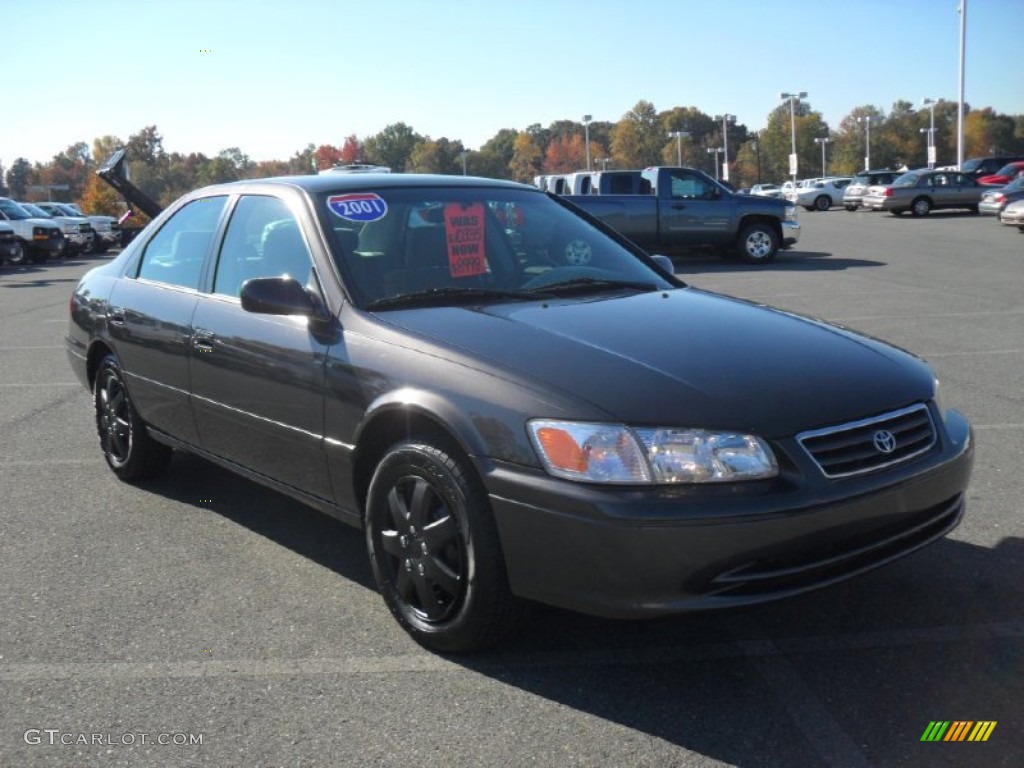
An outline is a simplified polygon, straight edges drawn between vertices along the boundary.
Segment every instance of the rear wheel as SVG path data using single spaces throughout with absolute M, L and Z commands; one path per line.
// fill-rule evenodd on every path
M 107 355 L 100 364 L 95 382 L 94 401 L 97 429 L 104 457 L 112 470 L 121 480 L 139 480 L 155 476 L 165 468 L 171 457 L 171 449 L 153 439 L 132 403 L 117 362 L 113 355 Z
M 465 652 L 483 649 L 497 643 L 512 630 L 523 612 L 522 603 L 509 592 L 504 561 L 487 495 L 471 464 L 455 449 L 430 440 L 413 440 L 392 446 L 377 466 L 368 493 L 366 513 L 366 540 L 375 579 L 388 608 L 405 631 L 422 646 L 437 652 Z
M 911 211 L 914 216 L 924 216 L 928 215 L 933 205 L 928 197 L 919 197 L 914 200 L 911 205 Z
M 746 225 L 741 231 L 738 241 L 740 255 L 747 263 L 767 263 L 773 260 L 776 256 L 780 245 L 779 236 L 770 224 L 759 222 Z
M 860 206 L 848 204 L 844 206 L 847 211 L 851 212 L 855 212 L 858 208 Z

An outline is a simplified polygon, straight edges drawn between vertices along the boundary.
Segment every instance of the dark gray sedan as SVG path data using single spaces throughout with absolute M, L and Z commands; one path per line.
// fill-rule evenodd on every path
M 174 449 L 199 455 L 365 530 L 368 553 L 383 598 L 401 626 L 423 646 L 444 652 L 475 650 L 498 641 L 520 621 L 530 600 L 611 617 L 641 617 L 762 602 L 829 584 L 889 562 L 945 535 L 961 521 L 973 455 L 972 429 L 962 415 L 941 405 L 935 375 L 921 359 L 877 340 L 807 318 L 687 287 L 630 242 L 568 203 L 526 186 L 484 179 L 393 174 L 325 175 L 224 184 L 192 192 L 158 216 L 115 260 L 86 274 L 73 293 L 67 342 L 71 365 L 90 392 L 103 456 L 115 475 L 131 482 L 165 470 Z
M 915 216 L 923 216 L 936 209 L 965 209 L 978 212 L 982 193 L 990 188 L 979 184 L 968 175 L 954 171 L 932 170 L 917 170 L 903 173 L 890 184 L 871 186 L 860 203 L 868 209 L 887 211 L 897 216 L 908 210 Z

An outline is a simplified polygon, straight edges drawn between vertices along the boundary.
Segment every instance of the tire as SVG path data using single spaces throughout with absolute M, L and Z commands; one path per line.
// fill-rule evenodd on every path
M 746 225 L 741 231 L 738 240 L 739 251 L 742 259 L 747 262 L 761 264 L 770 262 L 775 259 L 780 245 L 779 236 L 769 224 L 758 222 Z
M 22 265 L 26 263 L 28 250 L 26 245 L 19 241 L 17 244 L 18 248 L 14 255 L 7 259 L 8 264 L 18 266 Z
M 27 261 L 33 264 L 45 264 L 49 259 L 49 253 L 36 249 L 28 249 L 28 254 Z
M 850 212 L 856 212 L 859 206 L 855 205 L 845 205 L 845 210 L 849 211 Z
M 832 206 L 832 199 L 826 195 L 822 195 L 815 199 L 815 209 L 818 211 L 828 211 Z
M 930 199 L 926 197 L 918 197 L 911 204 L 911 214 L 918 217 L 927 215 L 930 213 L 932 206 Z
M 804 207 L 806 211 L 811 212 L 815 210 L 815 206 L 814 205 L 811 205 L 807 206 L 802 206 Z
M 373 572 L 384 601 L 399 624 L 418 644 L 441 653 L 477 651 L 494 645 L 510 633 L 523 615 L 523 605 L 509 590 L 502 552 L 486 492 L 471 465 L 454 450 L 431 441 L 415 439 L 392 446 L 377 466 L 368 491 L 365 526 L 367 544 Z
M 165 469 L 172 455 L 170 448 L 156 441 L 150 436 L 144 423 L 134 407 L 115 357 L 109 354 L 101 362 L 95 379 L 94 402 L 97 429 L 103 454 L 108 465 L 121 480 L 142 480 L 155 476 Z

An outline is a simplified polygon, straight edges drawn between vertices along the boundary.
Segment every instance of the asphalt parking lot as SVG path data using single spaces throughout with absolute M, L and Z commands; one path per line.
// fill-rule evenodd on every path
M 69 294 L 79 275 L 108 256 L 0 271 L 0 766 L 801 766 L 1019 766 L 1024 752 L 1024 437 L 1024 236 L 987 218 L 946 212 L 919 219 L 838 210 L 801 214 L 803 240 L 769 267 L 754 267 L 701 256 L 677 260 L 678 275 L 698 286 L 828 319 L 893 342 L 928 359 L 938 371 L 946 404 L 964 411 L 976 426 L 977 456 L 965 521 L 951 536 L 901 561 L 841 585 L 755 609 L 642 622 L 611 622 L 541 607 L 521 634 L 496 652 L 447 659 L 422 650 L 399 630 L 374 588 L 360 532 L 194 458 L 180 455 L 162 478 L 136 487 L 118 482 L 100 457 L 87 392 L 75 381 L 62 349 Z M 995 721 L 986 742 L 922 742 L 931 721 Z M 673 329 L 653 329 L 671 343 Z

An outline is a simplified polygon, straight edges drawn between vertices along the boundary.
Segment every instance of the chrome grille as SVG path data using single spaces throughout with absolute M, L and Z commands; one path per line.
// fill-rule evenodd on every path
M 921 404 L 872 418 L 799 434 L 797 439 L 827 477 L 838 478 L 874 471 L 906 461 L 929 450 L 936 441 L 935 429 L 928 407 Z

